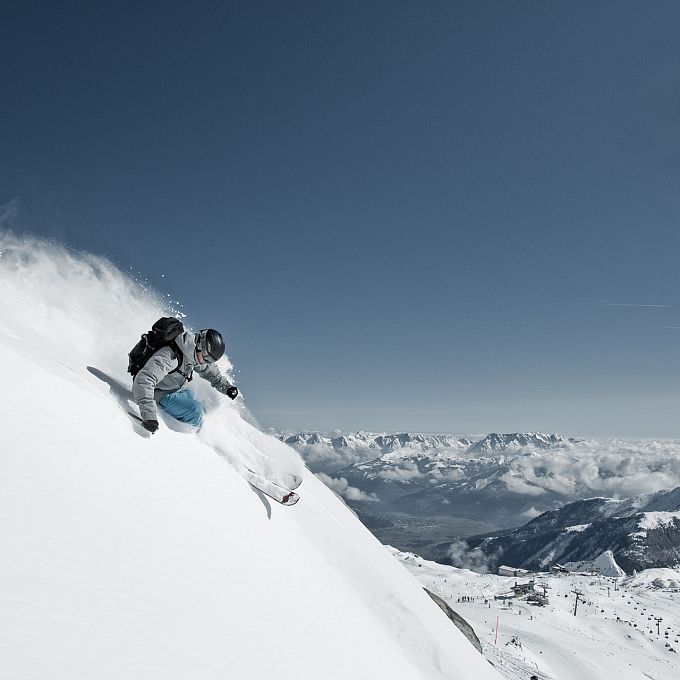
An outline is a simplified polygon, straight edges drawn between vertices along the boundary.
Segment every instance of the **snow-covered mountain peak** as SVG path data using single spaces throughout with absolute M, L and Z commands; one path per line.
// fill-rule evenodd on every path
M 399 433 L 372 433 L 360 431 L 356 433 L 344 433 L 333 436 L 311 431 L 279 434 L 279 438 L 286 443 L 297 447 L 312 446 L 325 446 L 341 452 L 354 453 L 366 452 L 366 457 L 382 453 L 389 453 L 399 450 L 429 450 L 443 448 L 450 448 L 454 450 L 466 450 L 472 442 L 468 439 L 445 434 Z
M 563 565 L 567 570 L 575 572 L 585 572 L 598 574 L 602 576 L 618 578 L 626 576 L 625 571 L 618 565 L 611 550 L 606 550 L 593 560 L 589 561 L 573 562 L 568 562 Z
M 529 448 L 544 450 L 555 447 L 570 441 L 559 435 L 555 434 L 547 435 L 543 433 L 520 433 L 502 434 L 492 433 L 474 444 L 469 448 L 469 452 L 474 453 L 486 453 Z

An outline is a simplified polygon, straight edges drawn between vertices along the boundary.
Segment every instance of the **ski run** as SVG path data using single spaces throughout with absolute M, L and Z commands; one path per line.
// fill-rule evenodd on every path
M 572 573 L 507 576 L 484 574 L 427 561 L 416 555 L 391 549 L 395 555 L 423 586 L 441 598 L 472 625 L 481 643 L 485 655 L 507 680 L 527 680 L 532 674 L 543 680 L 676 680 L 680 675 L 680 573 L 669 569 L 651 569 L 626 578 Z M 547 603 L 541 607 L 521 593 L 533 579 L 535 593 L 547 598 Z M 512 591 L 517 585 L 519 597 Z M 576 607 L 576 593 L 580 594 Z

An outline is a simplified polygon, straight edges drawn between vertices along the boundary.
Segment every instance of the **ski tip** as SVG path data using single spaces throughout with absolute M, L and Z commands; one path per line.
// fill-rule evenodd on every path
M 290 506 L 294 505 L 300 500 L 300 496 L 291 490 L 290 492 L 283 497 L 281 502 L 283 505 Z

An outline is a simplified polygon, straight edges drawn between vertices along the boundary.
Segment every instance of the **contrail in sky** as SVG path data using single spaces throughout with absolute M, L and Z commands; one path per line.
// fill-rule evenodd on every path
M 647 304 L 625 303 L 612 303 L 604 301 L 597 301 L 595 302 L 590 302 L 580 303 L 582 304 L 594 306 L 613 306 L 618 307 L 655 308 L 671 308 L 671 305 L 659 304 Z

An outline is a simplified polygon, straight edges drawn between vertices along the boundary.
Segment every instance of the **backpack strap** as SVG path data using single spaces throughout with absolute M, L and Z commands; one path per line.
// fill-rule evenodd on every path
M 187 381 L 191 381 L 193 378 L 193 371 L 187 376 L 181 369 L 183 361 L 183 354 L 175 340 L 173 340 L 168 346 L 172 349 L 178 362 L 178 366 L 169 373 L 179 372 Z

